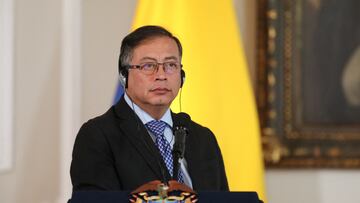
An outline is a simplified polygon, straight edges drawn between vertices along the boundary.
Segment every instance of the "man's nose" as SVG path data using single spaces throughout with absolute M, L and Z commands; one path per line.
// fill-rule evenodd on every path
M 156 69 L 156 73 L 155 71 L 156 76 L 163 78 L 166 78 L 166 73 L 165 71 L 164 64 L 159 63 Z

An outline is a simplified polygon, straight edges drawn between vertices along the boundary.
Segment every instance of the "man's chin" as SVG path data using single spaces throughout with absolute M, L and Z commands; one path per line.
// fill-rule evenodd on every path
M 171 100 L 168 98 L 157 98 L 152 101 L 151 102 L 152 105 L 162 107 L 160 106 L 169 107 L 172 101 L 173 100 Z

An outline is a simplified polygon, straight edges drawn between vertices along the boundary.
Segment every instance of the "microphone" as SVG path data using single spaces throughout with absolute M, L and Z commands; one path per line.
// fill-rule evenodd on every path
M 177 119 L 174 123 L 173 132 L 175 138 L 175 142 L 173 148 L 172 155 L 173 153 L 173 179 L 176 180 L 178 179 L 178 174 L 180 167 L 180 165 L 179 160 L 183 158 L 184 158 L 186 137 L 188 134 L 188 125 L 190 120 L 190 116 L 187 114 L 182 112 L 178 114 L 177 115 Z

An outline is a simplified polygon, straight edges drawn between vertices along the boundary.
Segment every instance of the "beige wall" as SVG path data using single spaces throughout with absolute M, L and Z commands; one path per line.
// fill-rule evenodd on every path
M 14 155 L 13 166 L 11 170 L 0 174 L 0 202 L 8 203 L 17 202 L 54 202 L 58 192 L 59 186 L 59 144 L 59 80 L 60 12 L 59 8 L 60 2 L 56 0 L 18 0 L 13 2 L 15 3 L 15 17 L 14 26 L 15 30 L 14 81 L 14 143 Z
M 111 105 L 117 83 L 116 84 L 118 74 L 117 65 L 120 44 L 122 39 L 130 30 L 132 17 L 133 17 L 136 4 L 136 1 L 132 1 L 106 0 L 106 3 L 100 0 L 93 0 L 89 1 L 83 1 L 83 38 L 82 42 L 83 62 L 82 72 L 83 72 L 82 84 L 83 88 L 82 119 L 86 120 L 102 113 Z
M 238 20 L 239 27 L 242 39 L 243 46 L 249 68 L 249 73 L 252 80 L 253 85 L 255 84 L 255 80 L 256 52 L 255 53 L 256 45 L 256 0 L 233 0 Z
M 61 161 L 60 136 L 60 96 L 61 28 L 61 0 L 14 0 L 15 4 L 15 93 L 14 163 L 13 168 L 9 171 L 0 173 L 0 203 L 7 203 L 50 203 L 57 202 L 60 195 L 60 165 Z M 82 0 L 82 37 L 81 46 L 82 50 L 81 83 L 81 120 L 84 121 L 105 111 L 110 105 L 116 86 L 117 72 L 116 68 L 120 42 L 130 28 L 136 2 L 132 0 Z M 309 203 L 356 202 L 360 202 L 357 191 L 360 186 L 360 172 L 344 170 L 267 170 L 266 175 L 266 184 L 269 203 L 305 202 Z M 255 68 L 255 0 L 234 0 L 251 74 L 254 78 Z

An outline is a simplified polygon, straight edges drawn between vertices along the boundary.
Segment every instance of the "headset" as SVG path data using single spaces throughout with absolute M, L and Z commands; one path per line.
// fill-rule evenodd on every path
M 120 68 L 119 69 L 119 79 L 120 83 L 124 89 L 125 90 L 128 86 L 128 69 L 126 67 L 122 67 Z M 181 83 L 180 87 L 181 89 L 185 81 L 185 72 L 182 68 L 181 70 Z

